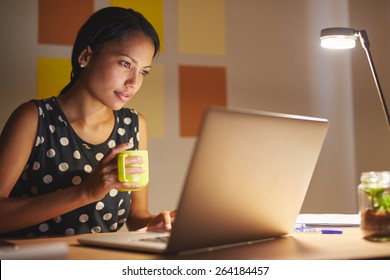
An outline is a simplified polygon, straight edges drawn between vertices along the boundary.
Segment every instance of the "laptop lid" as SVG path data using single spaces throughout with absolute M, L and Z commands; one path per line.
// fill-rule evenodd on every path
M 322 119 L 250 110 L 213 108 L 206 112 L 197 143 L 195 148 L 178 208 L 175 225 L 167 251 L 178 251 L 260 239 L 284 235 L 291 231 L 304 200 L 327 130 L 328 122 Z
M 145 251 L 168 252 L 176 252 L 244 242 L 281 236 L 291 231 L 304 200 L 328 127 L 328 121 L 324 119 L 259 111 L 227 108 L 210 108 L 205 112 L 198 139 L 194 149 L 179 203 L 175 223 L 167 246 L 159 244 L 153 249 L 155 242 L 147 242 Z M 111 235 L 98 235 L 79 238 L 80 243 L 132 249 L 143 251 L 143 244 L 135 241 L 137 235 L 145 241 L 145 236 L 139 233 L 130 234 Z M 116 239 L 107 242 L 109 238 Z

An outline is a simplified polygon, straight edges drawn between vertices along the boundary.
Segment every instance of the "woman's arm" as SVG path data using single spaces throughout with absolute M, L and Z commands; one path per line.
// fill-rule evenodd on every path
M 163 211 L 158 215 L 153 215 L 149 212 L 148 207 L 148 187 L 146 187 L 141 190 L 132 192 L 132 202 L 128 220 L 127 221 L 127 225 L 129 230 L 137 230 L 142 228 L 151 230 L 156 229 L 163 229 L 170 230 L 172 226 L 176 212 L 174 211 Z M 139 149 L 146 150 L 148 149 L 147 134 L 146 122 L 143 116 L 139 113 Z
M 73 208 L 82 203 L 77 195 L 75 191 L 64 191 L 62 195 L 56 193 L 28 198 L 9 198 L 9 195 L 23 171 L 31 152 L 36 139 L 38 124 L 38 112 L 37 107 L 31 102 L 23 104 L 16 109 L 10 117 L 3 130 L 0 137 L 0 222 L 0 233 L 17 230 L 35 224 L 53 217 L 64 212 L 69 209 Z M 59 207 L 59 203 L 67 201 L 71 201 L 71 203 L 66 203 Z
M 128 144 L 119 145 L 108 152 L 100 162 L 97 168 L 86 181 L 79 185 L 39 196 L 18 198 L 9 198 L 9 195 L 23 171 L 30 155 L 37 136 L 38 120 L 38 112 L 36 106 L 31 102 L 23 104 L 15 110 L 7 122 L 0 136 L 0 222 L 0 233 L 13 231 L 28 227 L 73 210 L 84 205 L 91 203 L 100 199 L 105 196 L 110 189 L 121 187 L 130 187 L 117 181 L 116 154 L 129 148 Z
M 148 187 L 146 187 L 141 190 L 132 192 L 132 200 L 131 207 L 128 220 L 127 221 L 127 225 L 129 230 L 136 230 L 144 227 L 155 217 L 148 211 Z M 145 119 L 142 114 L 138 114 L 139 122 L 139 145 L 138 150 L 148 150 L 148 143 L 147 128 Z

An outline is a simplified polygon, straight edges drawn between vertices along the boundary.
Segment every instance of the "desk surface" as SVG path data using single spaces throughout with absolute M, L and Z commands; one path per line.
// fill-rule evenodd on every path
M 214 259 L 218 260 L 229 259 L 245 260 L 250 259 L 284 260 L 293 259 L 297 260 L 308 259 L 390 259 L 390 242 L 379 243 L 368 241 L 363 239 L 359 228 L 343 228 L 343 234 L 296 233 L 272 240 L 249 245 L 233 247 L 211 251 L 184 255 L 178 255 L 174 254 L 164 255 L 144 253 L 112 249 L 85 246 L 79 244 L 77 240 L 78 236 L 23 239 L 11 239 L 7 240 L 17 244 L 20 249 L 26 248 L 36 245 L 42 245 L 61 242 L 66 242 L 69 246 L 69 250 L 64 259 L 82 260 L 111 259 L 115 260 L 126 259 L 135 259 L 139 260 L 154 259 Z M 115 234 L 124 234 L 122 233 L 112 233 Z

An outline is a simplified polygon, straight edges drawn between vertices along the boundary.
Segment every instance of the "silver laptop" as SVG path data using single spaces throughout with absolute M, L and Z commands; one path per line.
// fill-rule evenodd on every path
M 81 244 L 159 253 L 186 252 L 227 246 L 283 236 L 292 231 L 295 221 L 303 203 L 328 127 L 328 121 L 324 119 L 259 111 L 227 108 L 210 108 L 205 113 L 196 145 L 193 153 L 177 210 L 176 220 L 171 232 L 129 232 L 110 234 L 98 234 L 81 236 L 78 240 Z

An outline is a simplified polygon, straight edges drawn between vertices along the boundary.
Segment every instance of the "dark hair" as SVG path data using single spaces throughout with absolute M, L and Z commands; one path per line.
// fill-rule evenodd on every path
M 143 15 L 133 10 L 119 7 L 107 7 L 95 12 L 80 29 L 78 33 L 73 47 L 71 63 L 72 63 L 71 81 L 64 87 L 60 93 L 60 95 L 68 91 L 74 84 L 78 78 L 81 72 L 81 68 L 78 61 L 80 54 L 89 46 L 94 52 L 98 52 L 102 48 L 105 43 L 116 41 L 120 41 L 124 37 L 133 33 L 141 33 L 150 38 L 154 45 L 155 50 L 154 55 L 156 55 L 160 47 L 160 43 L 158 35 L 155 29 Z

